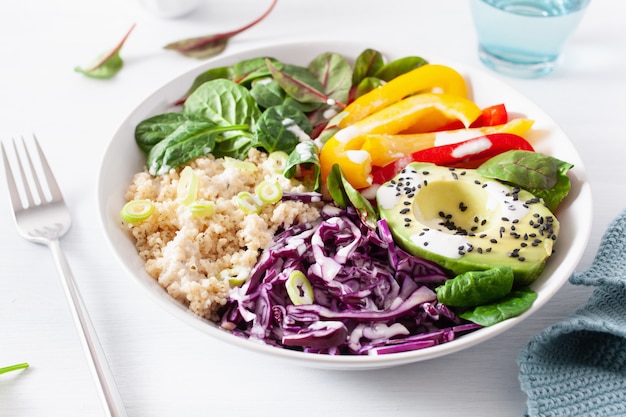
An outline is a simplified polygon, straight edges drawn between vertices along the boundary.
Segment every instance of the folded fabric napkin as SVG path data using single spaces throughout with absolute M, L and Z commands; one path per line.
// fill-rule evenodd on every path
M 597 254 L 592 264 L 586 271 L 573 274 L 570 278 L 571 284 L 596 286 L 587 303 L 569 318 L 546 329 L 532 338 L 519 355 L 518 362 L 520 373 L 519 378 L 522 389 L 528 394 L 526 417 L 573 417 L 622 417 L 626 416 L 626 209 L 611 223 L 602 240 Z

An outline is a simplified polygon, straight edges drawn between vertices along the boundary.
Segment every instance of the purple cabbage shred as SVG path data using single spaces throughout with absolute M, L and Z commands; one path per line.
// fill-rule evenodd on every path
M 396 246 L 385 221 L 380 219 L 376 232 L 363 224 L 355 210 L 325 206 L 318 222 L 296 225 L 277 235 L 272 245 L 264 251 L 252 272 L 249 280 L 242 286 L 234 289 L 222 315 L 222 326 L 237 335 L 279 347 L 307 352 L 336 355 L 377 355 L 409 351 L 433 346 L 453 340 L 456 336 L 477 329 L 477 325 L 464 323 L 449 309 L 437 301 L 434 289 L 448 279 L 447 272 L 434 263 L 413 256 Z M 314 296 L 313 304 L 293 305 L 284 284 L 295 269 L 303 272 L 311 284 Z

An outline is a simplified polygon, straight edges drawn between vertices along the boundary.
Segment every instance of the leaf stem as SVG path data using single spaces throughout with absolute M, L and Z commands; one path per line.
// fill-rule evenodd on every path
M 112 49 L 108 53 L 103 55 L 98 61 L 89 68 L 84 71 L 88 72 L 92 71 L 103 65 L 112 57 L 121 50 L 121 49 L 136 25 L 136 23 L 133 23 L 130 28 L 120 42 Z

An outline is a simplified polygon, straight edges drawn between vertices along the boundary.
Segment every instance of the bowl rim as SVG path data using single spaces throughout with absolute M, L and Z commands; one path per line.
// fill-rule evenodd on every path
M 205 70 L 216 66 L 232 64 L 242 59 L 260 56 L 276 55 L 278 51 L 343 51 L 351 51 L 353 57 L 366 48 L 372 48 L 399 57 L 410 53 L 409 48 L 384 46 L 369 42 L 316 40 L 273 42 L 223 54 L 206 61 L 168 81 L 150 94 L 131 111 L 120 124 L 110 141 L 101 159 L 97 179 L 97 199 L 98 217 L 109 247 L 133 281 L 143 288 L 159 306 L 190 326 L 214 338 L 246 350 L 288 360 L 298 364 L 320 368 L 351 370 L 356 369 L 378 369 L 431 359 L 454 353 L 486 341 L 517 325 L 537 311 L 551 299 L 574 271 L 583 254 L 590 236 L 593 213 L 591 191 L 586 172 L 579 154 L 561 128 L 536 104 L 501 80 L 483 70 L 445 58 L 439 58 L 436 54 L 424 55 L 429 62 L 440 62 L 455 68 L 467 76 L 472 95 L 476 94 L 473 88 L 476 81 L 488 80 L 499 90 L 516 95 L 516 100 L 524 104 L 548 127 L 547 136 L 555 136 L 558 146 L 556 155 L 565 154 L 574 166 L 570 172 L 572 180 L 572 191 L 556 214 L 559 219 L 569 219 L 560 232 L 566 231 L 568 249 L 566 255 L 556 254 L 561 262 L 551 259 L 539 279 L 530 286 L 538 292 L 538 298 L 530 309 L 521 315 L 491 326 L 468 333 L 450 342 L 419 350 L 375 356 L 371 355 L 320 355 L 279 348 L 239 337 L 192 313 L 183 305 L 169 296 L 163 288 L 143 270 L 143 263 L 135 252 L 136 259 L 129 261 L 129 254 L 121 252 L 129 246 L 123 242 L 122 231 L 117 218 L 121 205 L 116 209 L 111 192 L 111 178 L 118 178 L 110 172 L 112 163 L 117 160 L 117 147 L 123 135 L 147 115 L 159 113 L 159 108 L 166 108 L 186 92 L 179 89 L 185 82 L 188 87 L 196 76 Z M 314 57 L 316 53 L 310 52 L 309 60 Z M 131 181 L 129 177 L 124 190 Z

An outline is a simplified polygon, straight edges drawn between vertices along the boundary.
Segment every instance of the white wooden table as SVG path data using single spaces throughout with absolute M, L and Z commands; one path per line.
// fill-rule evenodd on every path
M 131 417 L 232 415 L 237 416 L 466 416 L 518 416 L 524 409 L 525 398 L 518 385 L 517 353 L 532 335 L 570 314 L 587 299 L 589 291 L 566 284 L 551 302 L 516 328 L 481 345 L 444 358 L 385 370 L 354 372 L 334 372 L 295 367 L 220 344 L 175 320 L 150 300 L 117 263 L 106 244 L 97 219 L 95 188 L 100 159 L 107 143 L 127 113 L 153 90 L 199 63 L 160 48 L 166 43 L 180 38 L 232 29 L 253 19 L 269 5 L 269 0 L 208 0 L 196 14 L 176 20 L 161 20 L 145 14 L 131 0 L 9 0 L 0 2 L 0 135 L 3 140 L 19 133 L 36 131 L 74 215 L 74 226 L 62 242 Z M 103 415 L 48 249 L 27 242 L 15 232 L 3 178 L 0 187 L 0 366 L 26 361 L 32 365 L 27 371 L 0 375 L 0 417 L 79 417 Z M 547 111 L 569 135 L 583 157 L 594 192 L 594 229 L 579 269 L 590 265 L 605 227 L 625 207 L 626 145 L 623 116 L 626 112 L 626 27 L 623 23 L 626 2 L 593 1 L 582 23 L 568 45 L 560 67 L 549 77 L 537 80 L 504 79 Z M 433 51 L 469 65 L 480 66 L 476 52 L 476 42 L 467 1 L 282 0 L 266 21 L 230 42 L 229 51 L 285 39 L 368 39 L 413 45 L 416 51 Z M 138 24 L 122 52 L 127 66 L 111 81 L 94 81 L 74 73 L 73 67 L 86 64 L 117 41 L 134 21 Z

